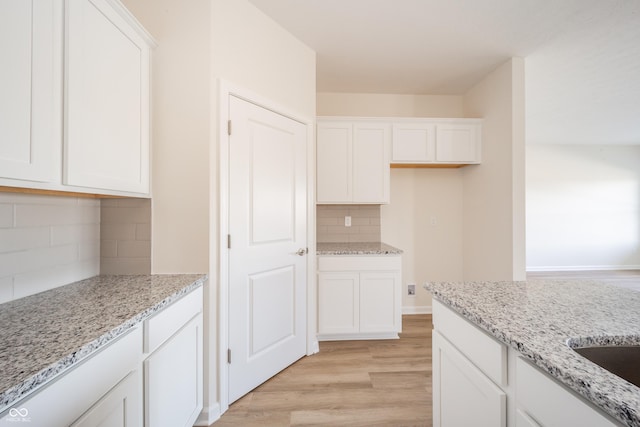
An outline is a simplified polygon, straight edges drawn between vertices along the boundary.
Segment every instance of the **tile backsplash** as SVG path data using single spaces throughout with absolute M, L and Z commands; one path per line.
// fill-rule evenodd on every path
M 119 198 L 121 199 L 103 199 L 101 206 L 101 227 L 100 274 L 150 274 L 151 270 L 151 199 Z
M 100 267 L 100 200 L 84 198 L 34 195 L 11 193 L 0 193 L 0 303 L 16 299 L 97 275 Z
M 317 205 L 316 210 L 317 216 L 316 220 L 317 226 L 316 240 L 320 243 L 329 242 L 379 242 L 381 237 L 380 224 L 380 205 Z M 346 228 L 345 224 L 345 216 L 351 216 L 351 226 Z

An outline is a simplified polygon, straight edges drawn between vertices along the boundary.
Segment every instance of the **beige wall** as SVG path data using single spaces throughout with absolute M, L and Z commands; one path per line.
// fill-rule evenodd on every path
M 205 287 L 205 409 L 204 416 L 210 419 L 219 411 L 219 388 L 217 368 L 218 245 L 217 216 L 218 206 L 218 82 L 220 78 L 269 100 L 296 114 L 313 120 L 315 116 L 315 53 L 297 40 L 245 0 L 123 0 L 125 4 L 157 40 L 159 46 L 153 54 L 153 184 L 152 229 L 152 273 L 209 272 L 210 282 Z
M 463 207 L 464 261 L 464 280 L 523 280 L 525 276 L 524 179 L 524 67 L 522 58 L 514 58 L 496 69 L 466 94 L 464 100 L 466 117 L 483 117 L 483 142 L 482 165 L 463 169 L 464 198 Z
M 211 31 L 210 2 L 206 0 L 123 0 L 124 4 L 156 39 L 158 46 L 153 53 L 152 74 L 152 273 L 204 273 L 209 271 L 209 165 L 210 121 L 210 35 Z
M 391 204 L 381 206 L 381 240 L 403 250 L 403 308 L 405 312 L 429 311 L 431 304 L 430 294 L 423 289 L 422 284 L 427 281 L 442 280 L 462 280 L 462 176 L 460 170 L 416 169 L 391 169 Z M 380 117 L 464 117 L 463 96 L 375 94 L 334 93 L 317 93 L 317 115 Z M 416 297 L 408 297 L 405 286 L 409 283 L 416 283 Z
M 555 144 L 526 144 L 527 180 L 527 269 L 535 271 L 556 270 L 612 269 L 640 269 L 640 146 Z

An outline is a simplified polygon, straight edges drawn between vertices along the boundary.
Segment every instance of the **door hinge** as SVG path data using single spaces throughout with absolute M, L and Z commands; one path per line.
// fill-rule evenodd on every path
M 231 249 L 231 238 L 230 234 L 228 234 L 227 239 L 227 245 L 228 249 Z
M 228 120 L 227 127 L 229 137 L 232 133 L 232 127 L 231 120 Z
M 227 363 L 230 364 L 231 362 L 231 351 L 229 348 L 227 351 Z

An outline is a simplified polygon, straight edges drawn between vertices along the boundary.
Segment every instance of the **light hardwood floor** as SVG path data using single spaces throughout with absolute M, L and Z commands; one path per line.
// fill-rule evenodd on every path
M 233 404 L 220 420 L 213 424 L 214 427 L 235 426 L 405 426 L 432 426 L 431 381 L 432 358 L 431 343 L 431 315 L 403 316 L 403 332 L 399 340 L 353 341 L 321 342 L 319 353 L 300 360 Z
M 527 272 L 527 280 L 544 279 L 557 280 L 589 280 L 597 281 L 638 291 L 640 291 L 640 270 L 599 270 L 594 271 L 561 271 L 539 272 Z

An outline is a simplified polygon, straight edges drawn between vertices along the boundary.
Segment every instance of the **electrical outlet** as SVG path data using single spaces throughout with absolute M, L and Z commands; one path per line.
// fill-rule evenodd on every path
M 345 227 L 351 227 L 351 216 L 345 216 Z
M 416 294 L 416 284 L 414 283 L 409 283 L 407 286 L 407 295 L 410 296 L 415 296 Z

